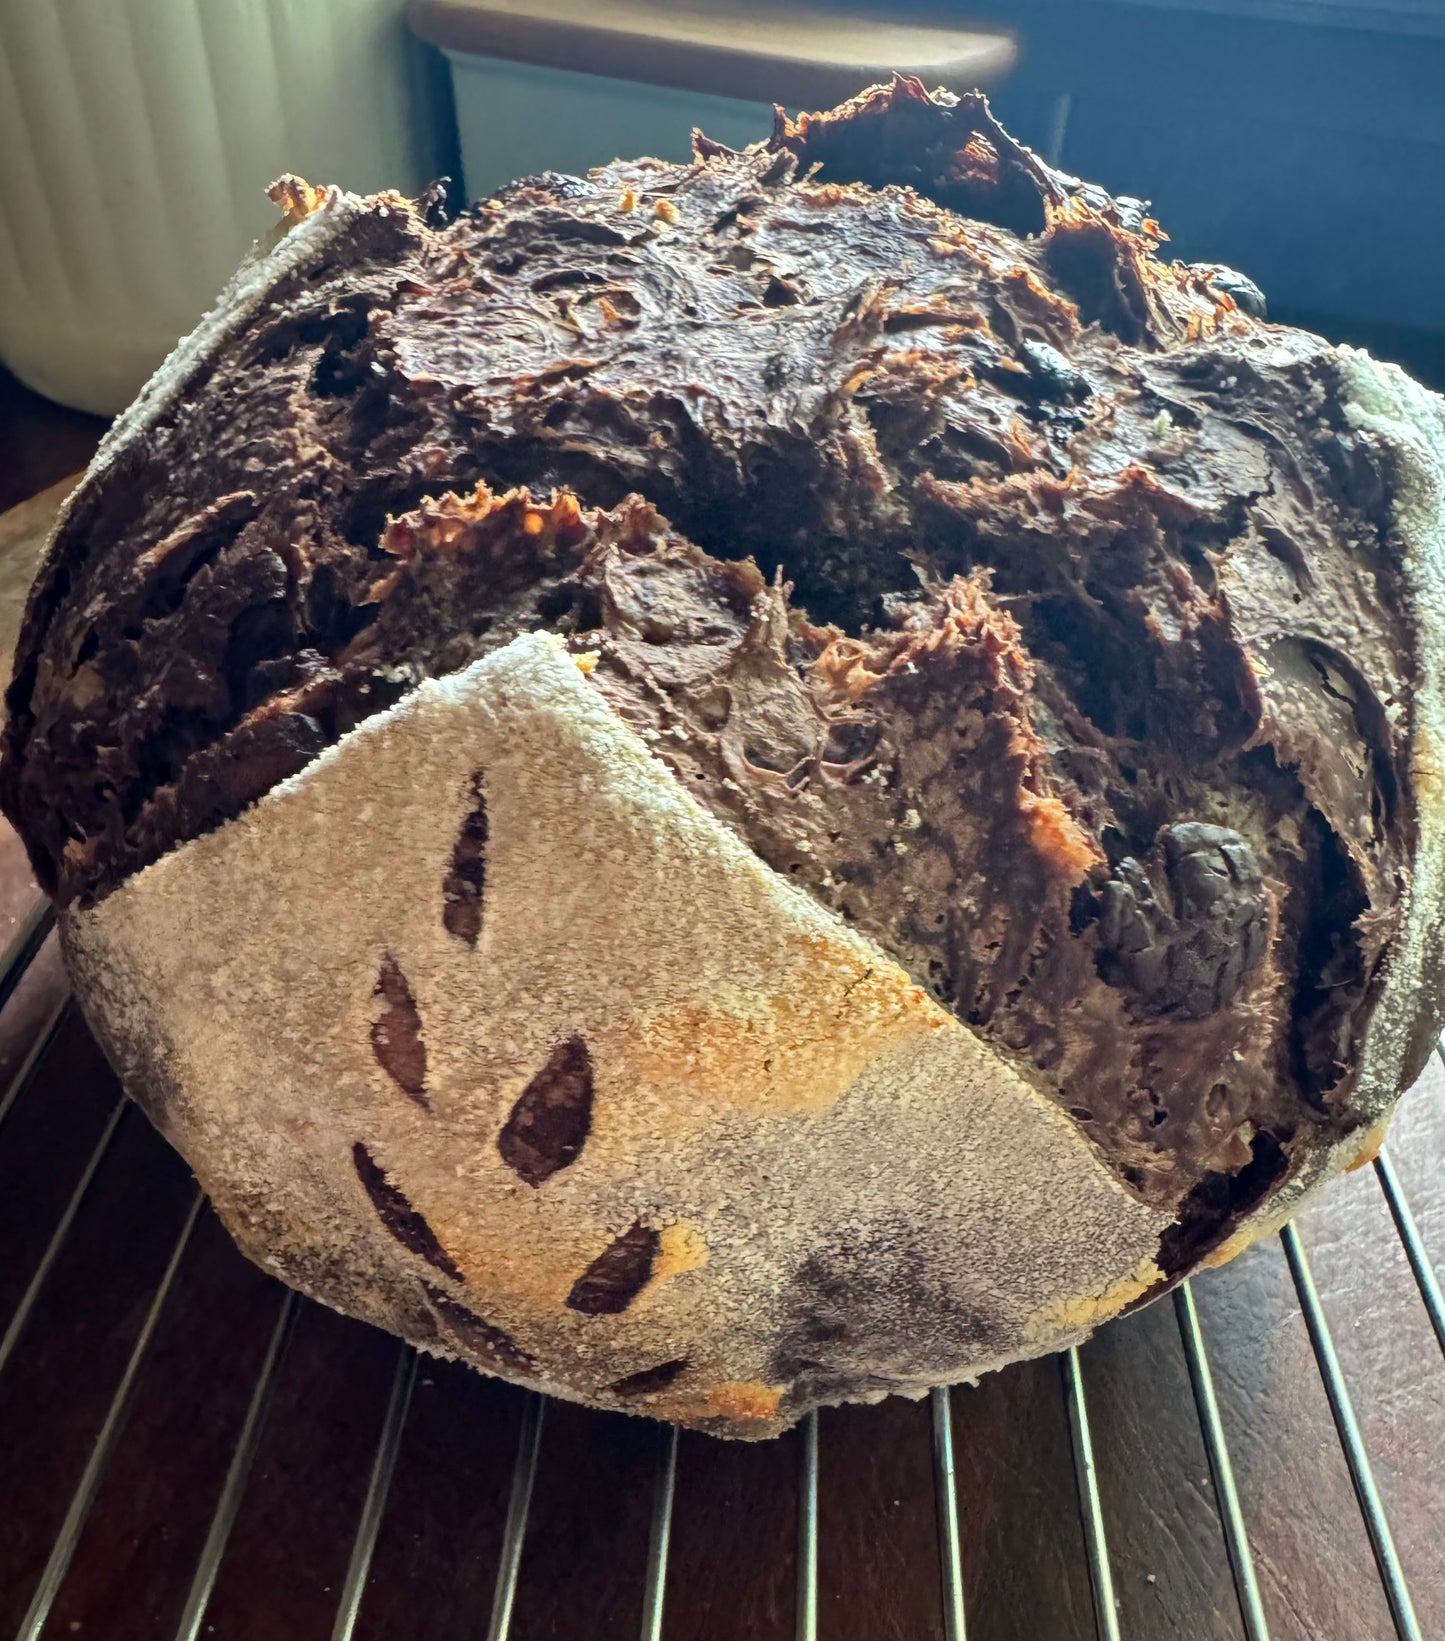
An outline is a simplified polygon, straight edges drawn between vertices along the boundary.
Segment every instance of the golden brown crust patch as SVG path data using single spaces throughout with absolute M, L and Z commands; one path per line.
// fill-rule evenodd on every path
M 320 208 L 326 200 L 327 188 L 312 185 L 298 175 L 287 173 L 273 181 L 267 189 L 268 197 L 279 207 L 286 226 L 294 226 Z

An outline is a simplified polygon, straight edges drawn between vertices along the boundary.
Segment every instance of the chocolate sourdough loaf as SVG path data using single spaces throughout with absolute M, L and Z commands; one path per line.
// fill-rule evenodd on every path
M 899 80 L 736 153 L 698 136 L 690 166 L 646 160 L 524 180 L 449 220 L 441 193 L 418 202 L 278 184 L 287 221 L 114 429 L 59 526 L 29 605 L 10 692 L 0 795 L 60 913 L 79 996 L 127 1085 L 190 1160 L 242 1247 L 302 1289 L 436 1350 L 561 1394 L 738 1435 L 771 1434 L 817 1402 L 915 1392 L 1063 1344 L 1284 1218 L 1314 1183 L 1368 1151 L 1440 1027 L 1440 770 L 1445 428 L 1441 401 L 1369 357 L 1266 322 L 1260 292 L 1229 269 L 1164 262 L 1147 208 L 1051 170 L 999 128 L 985 105 Z

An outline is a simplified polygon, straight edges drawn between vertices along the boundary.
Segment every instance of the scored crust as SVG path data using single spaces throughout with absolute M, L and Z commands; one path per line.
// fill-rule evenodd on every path
M 1019 1078 L 878 950 L 765 865 L 693 799 L 607 706 L 555 639 L 529 635 L 370 720 L 244 815 L 137 874 L 94 909 L 64 914 L 64 941 L 89 1015 L 125 1081 L 191 1163 L 243 1248 L 301 1288 L 434 1348 L 494 1365 L 465 1313 L 505 1339 L 513 1375 L 565 1396 L 630 1407 L 737 1435 L 768 1435 L 818 1401 L 915 1391 L 1071 1341 L 1147 1287 L 1166 1216 L 1131 1199 L 1062 1111 Z M 534 1185 L 503 1157 L 500 1136 L 524 1091 L 560 1045 L 581 1039 L 592 1071 L 591 1122 L 574 1158 Z M 480 772 L 488 798 L 487 877 L 475 947 L 444 927 L 443 881 Z M 378 975 L 389 962 L 405 977 L 426 1053 L 423 1095 L 402 1089 L 372 1049 Z M 648 1279 L 615 1313 L 578 1310 L 574 1289 L 588 1266 L 637 1227 L 657 1234 Z M 382 1221 L 357 1170 L 357 1143 L 388 1180 L 391 1205 L 426 1222 L 409 1248 Z M 607 1388 L 684 1360 L 666 1389 L 637 1396 Z
M 436 1350 L 562 1395 L 748 1437 L 772 1435 L 816 1403 L 913 1393 L 1069 1344 L 1162 1284 L 1152 1257 L 1169 1219 L 1126 1192 L 1069 1120 L 868 942 L 771 869 L 691 797 L 603 701 L 558 639 L 532 634 L 376 715 L 237 819 L 138 873 L 93 909 L 65 912 L 61 930 L 85 1008 L 127 1085 L 192 1164 L 242 1248 L 301 1289 Z M 1364 354 L 1342 349 L 1356 425 L 1392 449 L 1398 475 L 1394 526 L 1419 645 L 1411 747 L 1421 830 L 1406 921 L 1362 1052 L 1356 1109 L 1385 1116 L 1429 1029 L 1442 964 L 1442 667 L 1434 635 L 1445 629 L 1445 422 L 1438 399 Z M 590 1126 L 574 1157 L 535 1185 L 503 1157 L 498 1140 L 521 1094 L 560 1044 L 584 1042 L 593 1082 Z M 480 774 L 487 794 L 486 877 L 475 945 L 446 929 L 444 885 Z M 389 960 L 404 977 L 426 1053 L 422 1100 L 406 1091 L 373 1048 L 381 970 Z M 1368 1127 L 1317 1151 L 1208 1260 L 1218 1264 L 1295 1213 L 1307 1196 L 1378 1137 Z M 568 1305 L 599 1255 L 650 1234 L 644 1281 L 619 1310 Z M 357 1164 L 358 1144 L 372 1163 L 370 1193 Z
M 1155 1256 L 1172 1218 L 1125 1188 L 1066 1112 L 908 977 L 873 938 L 845 927 L 809 888 L 769 866 L 630 729 L 585 656 L 533 635 L 401 698 L 239 815 L 60 918 L 79 993 L 128 1086 L 193 1163 L 243 1248 L 306 1291 L 435 1349 L 567 1396 L 655 1414 L 731 1435 L 769 1435 L 818 1402 L 915 1392 L 1061 1345 L 1167 1285 Z M 1350 396 L 1342 411 L 1383 475 L 1410 643 L 1391 709 L 1408 717 L 1414 831 L 1400 909 L 1340 1126 L 1301 1130 L 1286 1177 L 1207 1259 L 1214 1264 L 1286 1218 L 1325 1177 L 1365 1155 L 1428 1047 L 1441 987 L 1443 698 L 1437 639 L 1445 613 L 1445 430 L 1439 398 L 1346 348 L 1333 355 Z M 312 190 L 280 243 L 255 257 L 104 443 L 80 499 L 175 410 L 278 289 L 354 232 L 386 236 L 410 206 Z M 69 574 L 58 546 L 30 600 L 32 628 Z M 1250 587 L 1266 654 L 1269 583 Z

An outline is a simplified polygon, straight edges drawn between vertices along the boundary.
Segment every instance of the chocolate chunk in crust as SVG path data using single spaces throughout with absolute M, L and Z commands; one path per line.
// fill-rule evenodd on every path
M 1265 958 L 1273 930 L 1272 899 L 1251 848 L 1233 829 L 1182 821 L 1161 833 L 1163 866 L 1169 893 L 1162 906 L 1143 866 L 1131 857 L 1124 858 L 1099 895 L 1098 965 L 1102 978 L 1127 989 L 1146 1012 L 1199 1019 L 1229 1006 Z

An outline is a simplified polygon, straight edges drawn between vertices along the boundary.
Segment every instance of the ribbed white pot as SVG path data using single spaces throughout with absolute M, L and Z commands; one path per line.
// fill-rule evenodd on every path
M 421 188 L 443 164 L 439 112 L 418 46 L 404 31 L 401 0 L 0 0 L 0 360 L 37 391 L 80 408 L 110 413 L 124 407 L 174 343 L 205 312 L 249 245 L 277 219 L 264 188 L 286 170 L 358 190 Z

